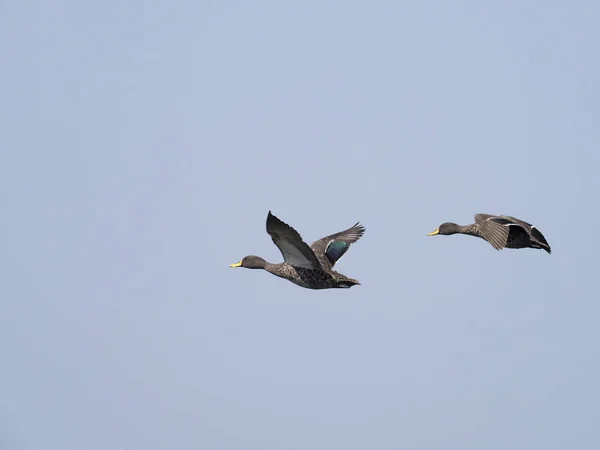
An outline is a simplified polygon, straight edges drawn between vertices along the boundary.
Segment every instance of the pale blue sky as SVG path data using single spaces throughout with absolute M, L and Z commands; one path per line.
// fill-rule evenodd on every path
M 28 1 L 0 3 L 0 355 L 0 448 L 10 450 L 332 450 L 531 450 L 600 449 L 600 297 L 598 287 L 600 61 L 598 57 L 600 6 L 597 2 L 499 1 L 348 2 L 204 1 Z M 337 269 L 363 283 L 349 290 L 309 291 L 263 272 L 228 268 L 248 253 L 279 263 L 281 256 L 264 229 L 269 209 L 311 241 L 361 221 L 368 231 L 340 262 Z M 468 224 L 477 212 L 513 215 L 538 225 L 552 246 L 553 255 L 533 250 L 495 252 L 485 241 L 462 236 L 426 238 L 444 220 Z

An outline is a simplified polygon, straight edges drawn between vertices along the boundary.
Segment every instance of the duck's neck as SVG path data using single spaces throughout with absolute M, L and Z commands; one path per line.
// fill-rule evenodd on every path
M 474 236 L 481 237 L 478 224 L 469 224 L 471 225 L 460 226 L 459 229 L 459 233 L 462 234 Z
M 292 267 L 285 263 L 274 264 L 266 262 L 263 269 L 270 273 L 274 275 L 282 278 L 286 278 L 289 274 L 289 269 Z

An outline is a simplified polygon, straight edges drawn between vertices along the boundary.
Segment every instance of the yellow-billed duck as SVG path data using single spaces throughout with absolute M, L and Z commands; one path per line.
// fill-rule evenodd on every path
M 551 248 L 542 233 L 534 226 L 528 223 L 510 216 L 483 214 L 475 214 L 475 223 L 469 225 L 463 226 L 450 222 L 443 223 L 434 231 L 428 234 L 428 236 L 462 234 L 480 237 L 489 242 L 497 251 L 505 248 L 518 249 L 527 248 L 542 249 L 551 254 Z
M 286 279 L 299 286 L 310 289 L 349 288 L 355 285 L 360 285 L 359 281 L 332 270 L 337 261 L 347 252 L 351 245 L 360 239 L 365 232 L 365 228 L 358 223 L 344 231 L 333 234 L 313 242 L 310 246 L 304 242 L 298 232 L 275 216 L 269 211 L 266 223 L 266 230 L 282 254 L 285 262 L 277 264 L 269 263 L 262 258 L 254 255 L 247 256 L 237 263 L 229 265 L 232 267 L 242 267 L 252 269 L 262 269 L 276 276 Z

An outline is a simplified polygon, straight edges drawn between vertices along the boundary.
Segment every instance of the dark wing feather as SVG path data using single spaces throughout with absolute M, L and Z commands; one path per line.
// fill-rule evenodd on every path
M 267 232 L 271 237 L 274 243 L 280 250 L 285 261 L 292 266 L 311 270 L 321 268 L 321 264 L 313 251 L 302 239 L 298 232 L 275 216 L 269 211 L 266 223 L 266 228 Z
M 481 236 L 491 244 L 496 250 L 500 250 L 505 247 L 508 239 L 510 222 L 503 218 L 487 214 L 475 214 L 475 221 L 478 226 L 479 224 L 479 229 Z
M 350 246 L 361 238 L 365 231 L 365 227 L 358 222 L 348 229 L 328 236 L 311 243 L 311 247 L 314 252 L 321 261 L 323 265 L 332 268 L 343 255 L 349 250 Z
M 511 216 L 507 216 L 501 215 L 503 216 L 498 216 L 497 220 L 501 219 L 520 226 L 529 234 L 530 233 L 533 226 L 530 224 L 524 221 Z
M 532 226 L 531 233 L 532 237 L 539 242 L 548 247 L 548 251 L 550 250 L 550 246 L 544 236 L 536 227 Z
M 528 233 L 532 237 L 534 241 L 536 241 L 544 247 L 547 247 L 547 251 L 550 252 L 550 246 L 543 235 L 535 226 L 524 221 L 510 216 L 501 216 L 504 218 L 511 220 L 516 223 L 522 226 Z

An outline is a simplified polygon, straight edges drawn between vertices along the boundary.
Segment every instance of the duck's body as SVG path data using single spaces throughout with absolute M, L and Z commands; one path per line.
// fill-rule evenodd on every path
M 295 267 L 285 262 L 278 264 L 273 264 L 267 263 L 264 269 L 270 273 L 279 277 L 286 279 L 299 286 L 310 289 L 348 288 L 352 286 L 360 283 L 356 280 L 348 277 L 333 270 L 307 269 Z
M 475 223 L 464 226 L 449 222 L 443 224 L 436 230 L 428 234 L 428 236 L 441 235 L 464 234 L 479 237 L 487 241 L 497 250 L 504 248 L 517 249 L 527 248 L 542 249 L 550 254 L 551 248 L 542 233 L 534 226 L 524 221 L 510 216 L 483 214 L 475 214 Z
M 352 227 L 342 232 L 331 235 L 314 242 L 311 246 L 307 245 L 296 231 L 269 212 L 266 223 L 266 228 L 274 243 L 280 250 L 285 261 L 278 264 L 272 264 L 257 256 L 247 256 L 230 267 L 242 267 L 254 269 L 262 269 L 281 278 L 286 279 L 299 286 L 310 289 L 349 288 L 360 283 L 356 280 L 348 277 L 332 269 L 335 264 L 346 252 L 352 243 L 356 242 L 364 234 L 365 228 L 357 223 Z

